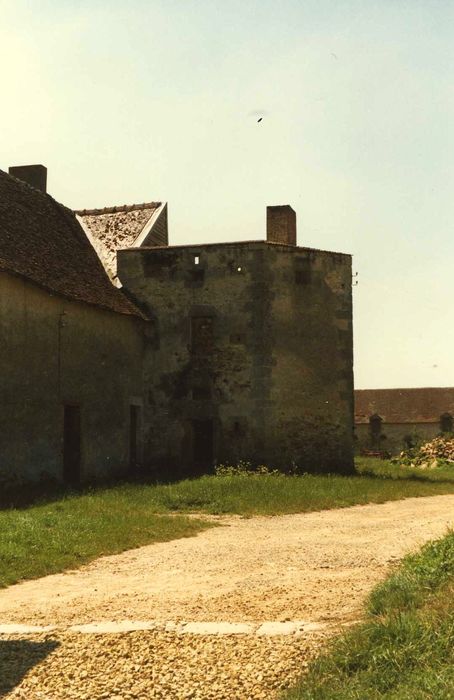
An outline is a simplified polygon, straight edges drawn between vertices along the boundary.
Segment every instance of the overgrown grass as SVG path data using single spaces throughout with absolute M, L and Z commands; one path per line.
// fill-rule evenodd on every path
M 410 497 L 454 493 L 454 469 L 449 478 L 436 478 L 433 472 L 427 473 L 426 479 L 407 478 L 404 474 L 395 475 L 397 470 L 395 466 L 375 465 L 378 473 L 373 476 L 374 465 L 369 462 L 367 466 L 368 472 L 361 475 L 346 476 L 330 475 L 279 476 L 269 475 L 254 476 L 238 475 L 217 477 L 205 476 L 195 480 L 187 480 L 177 483 L 153 488 L 149 496 L 157 507 L 173 511 L 197 510 L 216 514 L 231 513 L 246 515 L 273 515 L 287 513 L 307 512 L 368 503 L 377 503 Z M 359 467 L 366 470 L 366 465 Z
M 448 700 L 454 697 L 454 533 L 450 532 L 446 537 L 426 545 L 418 554 L 407 557 L 395 573 L 373 591 L 368 601 L 366 622 L 334 642 L 325 654 L 315 661 L 299 685 L 285 696 L 286 700 L 374 700 L 385 698 L 391 700 Z
M 390 461 L 373 458 L 358 457 L 355 462 L 356 469 L 359 474 L 392 479 L 395 480 L 413 480 L 423 482 L 454 482 L 454 466 L 450 467 L 440 467 L 433 469 L 428 469 L 414 468 L 407 466 L 401 466 Z
M 252 476 L 248 475 L 211 476 L 164 485 L 129 483 L 89 489 L 85 492 L 64 495 L 54 493 L 47 499 L 25 508 L 11 508 L 0 511 L 0 586 L 78 566 L 98 556 L 114 553 L 153 542 L 193 535 L 209 525 L 183 516 L 189 512 L 220 514 L 234 513 L 248 516 L 306 512 L 369 503 L 380 503 L 407 497 L 454 493 L 454 469 L 450 480 L 435 479 L 434 472 L 423 472 L 424 480 L 409 478 L 399 472 L 399 478 L 395 479 L 396 467 L 370 460 L 359 464 L 363 474 L 349 477 L 332 475 L 277 476 L 271 475 Z

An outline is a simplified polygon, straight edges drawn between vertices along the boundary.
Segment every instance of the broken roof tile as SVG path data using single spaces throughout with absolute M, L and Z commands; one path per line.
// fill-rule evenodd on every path
M 160 201 L 147 203 L 109 207 L 103 209 L 79 210 L 75 212 L 85 231 L 89 237 L 101 261 L 112 280 L 116 280 L 117 272 L 116 253 L 118 249 L 133 247 L 145 229 L 149 227 L 162 211 L 164 205 Z

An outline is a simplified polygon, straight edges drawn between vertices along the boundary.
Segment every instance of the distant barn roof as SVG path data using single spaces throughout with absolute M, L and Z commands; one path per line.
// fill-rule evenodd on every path
M 51 196 L 40 191 L 0 170 L 0 269 L 27 279 L 49 291 L 77 301 L 93 304 L 119 313 L 140 316 L 141 312 L 132 304 L 120 290 L 113 286 L 87 237 L 72 211 L 55 201 Z
M 116 280 L 117 272 L 116 253 L 118 249 L 134 247 L 144 245 L 167 245 L 167 215 L 165 202 L 150 202 L 148 203 L 118 206 L 101 209 L 78 210 L 75 212 L 98 254 L 101 261 L 112 280 Z
M 368 423 L 371 415 L 379 415 L 385 423 L 428 423 L 439 422 L 441 414 L 448 413 L 454 416 L 454 388 L 432 388 L 387 389 L 355 390 L 355 424 Z

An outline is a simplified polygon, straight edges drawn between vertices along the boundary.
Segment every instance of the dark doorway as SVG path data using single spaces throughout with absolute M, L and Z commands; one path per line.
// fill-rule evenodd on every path
M 453 418 L 451 414 L 447 413 L 444 413 L 440 418 L 440 428 L 441 432 L 446 433 L 452 433 L 453 431 Z
M 210 418 L 203 420 L 196 420 L 192 421 L 193 435 L 193 466 L 196 473 L 203 473 L 212 469 L 214 457 L 214 447 L 213 422 Z
M 130 419 L 129 426 L 130 424 L 129 443 L 129 463 L 130 471 L 134 472 L 137 469 L 139 461 L 139 437 L 140 415 L 140 407 L 135 405 L 130 405 Z
M 63 457 L 63 476 L 66 483 L 74 485 L 80 483 L 81 473 L 81 417 L 80 406 L 74 405 L 64 405 L 64 434 Z

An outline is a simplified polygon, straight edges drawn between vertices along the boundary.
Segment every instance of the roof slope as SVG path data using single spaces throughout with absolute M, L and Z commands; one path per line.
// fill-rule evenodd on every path
M 0 170 L 0 269 L 25 278 L 50 291 L 74 300 L 96 305 L 119 313 L 142 316 L 141 312 L 111 283 L 98 257 L 72 211 L 55 201 L 51 196 L 40 191 Z
M 454 388 L 432 388 L 391 389 L 355 390 L 355 424 L 368 423 L 370 416 L 378 414 L 385 423 L 426 423 L 439 422 L 441 414 L 448 413 L 454 416 Z
M 146 203 L 120 206 L 101 209 L 79 210 L 75 212 L 85 231 L 89 237 L 99 257 L 111 279 L 116 280 L 117 274 L 116 253 L 118 249 L 127 248 L 144 244 L 149 245 L 167 245 L 167 224 L 165 204 L 160 202 Z M 165 219 L 158 226 L 158 220 Z M 148 235 L 153 231 L 153 235 Z

